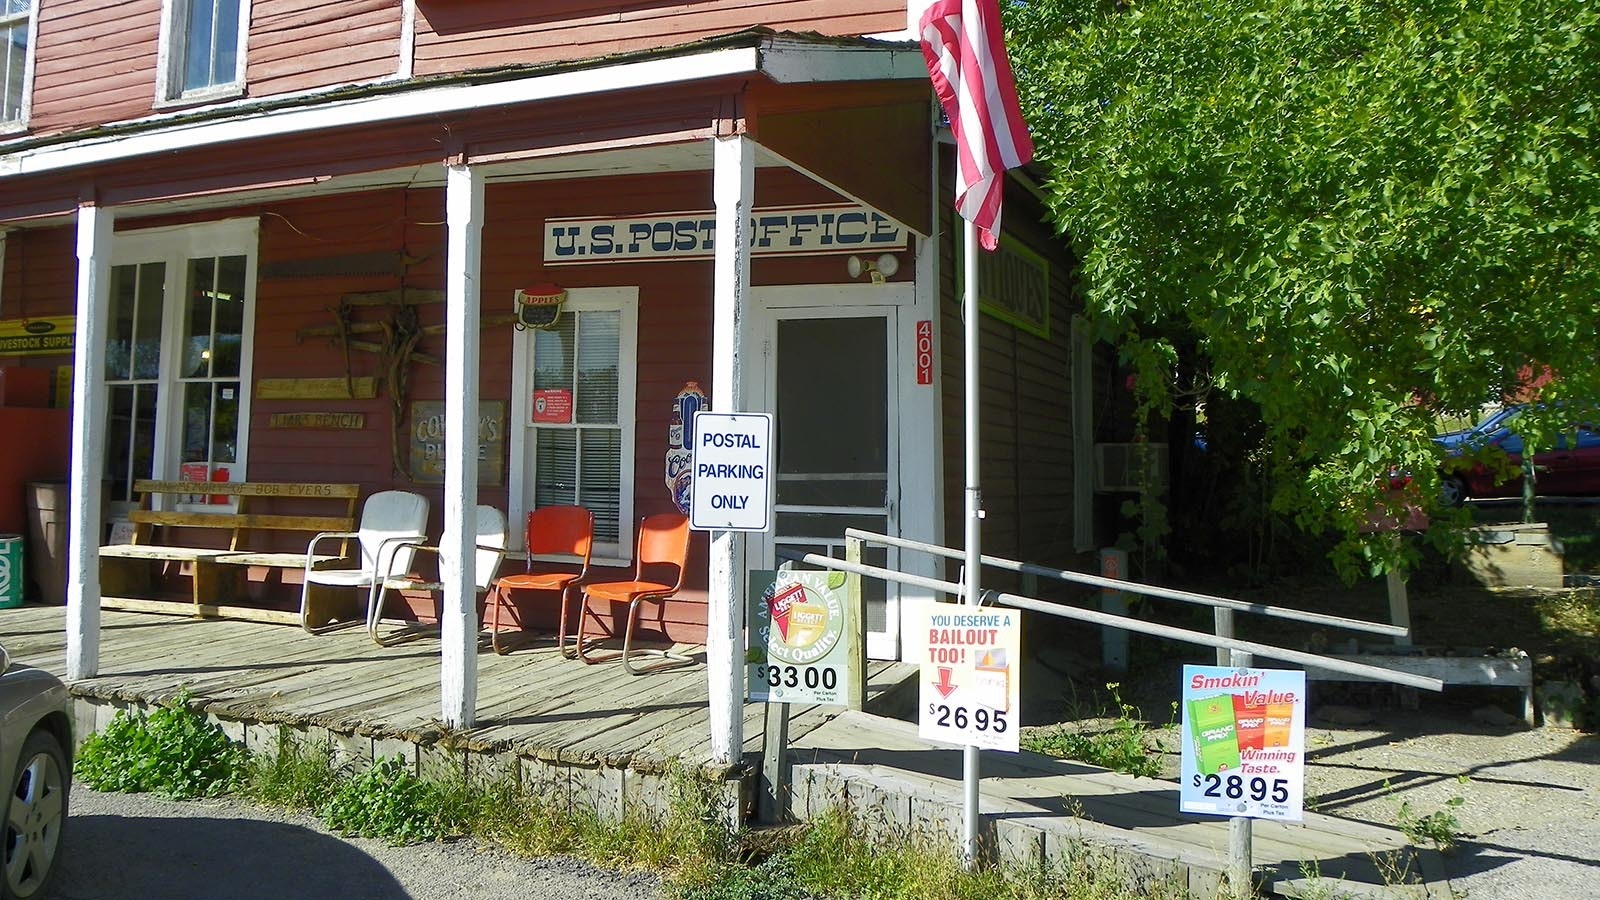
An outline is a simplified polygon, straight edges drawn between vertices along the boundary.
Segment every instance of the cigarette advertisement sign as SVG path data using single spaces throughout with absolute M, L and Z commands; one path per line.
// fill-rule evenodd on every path
M 1020 613 L 1015 610 L 970 607 L 936 602 L 918 610 L 915 624 L 927 637 L 927 654 L 921 665 L 919 735 L 927 739 L 1013 752 L 1018 750 L 1019 703 Z
M 1202 666 L 1184 666 L 1182 693 L 1182 756 L 1180 810 L 1186 813 L 1299 821 L 1303 814 L 1305 677 L 1304 671 Z
M 837 705 L 848 705 L 854 680 L 851 676 L 861 658 L 859 616 L 851 604 L 848 575 L 840 572 L 810 572 L 761 570 L 751 571 L 747 595 L 747 698 L 752 701 Z

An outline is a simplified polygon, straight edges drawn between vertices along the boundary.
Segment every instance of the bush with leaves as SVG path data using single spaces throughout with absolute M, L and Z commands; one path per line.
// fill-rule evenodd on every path
M 219 727 L 188 707 L 193 697 L 185 691 L 149 712 L 119 710 L 105 730 L 89 737 L 83 744 L 74 763 L 75 775 L 97 791 L 152 792 L 179 799 L 221 795 L 236 787 L 244 776 L 249 754 L 243 746 L 230 740 Z
M 438 788 L 415 775 L 400 756 L 382 758 L 364 772 L 340 783 L 332 796 L 317 809 L 317 814 L 329 828 L 346 835 L 380 838 L 392 844 L 401 844 L 438 839 L 454 832 L 458 824 L 446 821 Z

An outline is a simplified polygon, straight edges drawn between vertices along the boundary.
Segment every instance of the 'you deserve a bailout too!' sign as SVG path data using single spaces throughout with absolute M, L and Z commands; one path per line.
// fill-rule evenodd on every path
M 692 478 L 690 512 L 691 527 L 697 530 L 746 531 L 764 532 L 770 529 L 772 449 L 772 416 L 764 413 L 725 413 L 701 411 L 694 415 L 692 434 Z
M 1305 671 L 1185 665 L 1182 695 L 1182 755 L 1180 805 L 1181 812 L 1300 821 L 1303 807 Z

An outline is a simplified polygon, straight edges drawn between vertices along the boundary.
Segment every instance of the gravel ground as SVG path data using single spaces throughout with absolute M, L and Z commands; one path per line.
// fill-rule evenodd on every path
M 342 838 L 329 833 L 314 819 L 251 806 L 230 799 L 174 802 L 143 795 L 101 794 L 75 783 L 62 860 L 53 891 L 57 900 L 443 900 L 449 898 L 555 900 L 634 900 L 663 897 L 658 880 L 649 874 L 611 872 L 568 858 L 525 859 L 466 841 L 391 847 L 380 841 Z

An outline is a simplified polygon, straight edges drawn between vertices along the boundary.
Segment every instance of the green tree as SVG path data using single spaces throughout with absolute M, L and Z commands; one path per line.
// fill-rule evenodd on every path
M 1079 247 L 1087 305 L 1135 371 L 1144 411 L 1166 416 L 1185 389 L 1173 373 L 1192 370 L 1201 389 L 1258 406 L 1264 426 L 1260 453 L 1273 475 L 1271 505 L 1309 530 L 1346 535 L 1337 559 L 1348 565 L 1363 548 L 1358 533 L 1392 464 L 1414 471 L 1422 496 L 1436 496 L 1439 449 L 1430 441 L 1438 414 L 1469 415 L 1542 365 L 1557 373 L 1544 398 L 1600 399 L 1600 257 L 1596 253 L 1600 203 L 1600 10 L 1594 0 L 1113 0 L 1009 0 L 1005 6 L 1012 57 L 1058 225 Z M 1522 428 L 1536 445 L 1562 424 L 1532 416 Z

